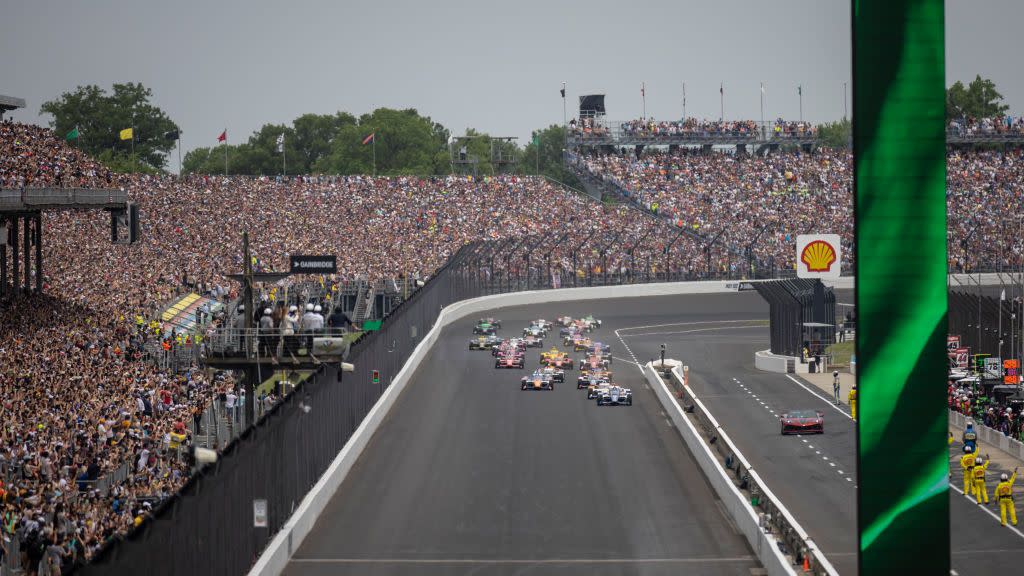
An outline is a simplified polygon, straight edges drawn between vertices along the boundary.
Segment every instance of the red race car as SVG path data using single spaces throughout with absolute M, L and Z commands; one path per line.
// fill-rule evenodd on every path
M 782 415 L 781 419 L 781 434 L 799 434 L 810 433 L 823 434 L 823 413 L 812 410 L 793 410 Z
M 520 369 L 524 368 L 524 355 L 520 353 L 513 353 L 500 356 L 496 359 L 495 368 L 502 369 L 500 368 Z

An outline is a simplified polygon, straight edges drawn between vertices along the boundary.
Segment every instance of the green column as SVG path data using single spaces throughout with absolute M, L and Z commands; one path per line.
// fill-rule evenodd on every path
M 947 329 L 944 92 L 944 0 L 853 0 L 853 135 L 855 167 L 856 277 L 858 385 L 858 515 L 860 574 L 950 574 L 950 531 L 948 481 L 945 336 Z

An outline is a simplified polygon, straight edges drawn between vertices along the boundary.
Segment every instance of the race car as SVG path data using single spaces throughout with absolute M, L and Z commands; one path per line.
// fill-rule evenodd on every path
M 486 322 L 478 322 L 474 327 L 473 332 L 474 334 L 489 335 L 494 335 L 499 327 L 498 325 L 492 323 Z
M 495 362 L 495 368 L 499 369 L 503 368 L 516 369 L 521 369 L 525 367 L 525 357 L 523 354 L 515 353 L 498 356 Z
M 581 373 L 577 380 L 577 389 L 588 388 L 588 398 L 591 387 L 595 389 L 601 385 L 610 385 L 613 373 L 601 370 L 586 370 Z
M 609 362 L 607 359 L 597 355 L 591 355 L 583 358 L 582 357 L 579 363 L 581 370 L 601 370 L 608 367 Z
M 579 338 L 573 342 L 573 347 L 574 351 L 585 351 L 592 345 L 592 341 L 588 338 Z
M 545 319 L 536 319 L 531 322 L 531 326 L 538 326 L 546 332 L 550 330 L 553 325 L 553 323 Z
M 615 405 L 613 406 L 623 405 L 632 406 L 632 393 L 630 389 L 617 386 L 612 386 L 601 391 L 597 396 L 596 401 L 598 406 L 604 406 Z
M 535 371 L 532 375 L 521 378 L 521 390 L 540 390 L 544 389 L 549 390 L 553 390 L 554 386 L 554 381 L 552 376 L 541 371 Z
M 493 349 L 502 343 L 502 339 L 492 335 L 483 335 L 469 340 L 468 347 L 469 350 L 486 350 Z
M 533 325 L 523 329 L 523 337 L 531 336 L 541 338 L 547 335 L 547 331 L 539 326 Z
M 587 399 L 596 399 L 603 393 L 608 391 L 613 385 L 611 382 L 598 382 L 594 383 L 587 384 Z
M 502 341 L 500 344 L 492 348 L 492 355 L 496 356 L 509 353 L 515 351 L 524 352 L 526 346 L 524 340 L 520 338 L 512 338 Z
M 536 371 L 544 374 L 550 377 L 554 382 L 559 383 L 563 383 L 565 380 L 564 372 L 563 370 L 548 366 L 540 368 Z
M 780 419 L 781 425 L 781 435 L 792 434 L 812 433 L 823 434 L 823 413 L 813 410 L 792 410 L 782 415 Z
M 539 338 L 534 336 L 527 336 L 522 340 L 524 340 L 526 348 L 543 348 L 544 344 L 543 338 Z
M 574 363 L 567 353 L 559 351 L 556 347 L 552 347 L 549 351 L 540 353 L 540 364 L 546 366 L 551 366 L 556 368 L 572 370 Z
M 586 326 L 588 330 L 593 330 L 601 327 L 602 321 L 594 318 L 591 314 L 581 319 Z
M 598 355 L 604 357 L 610 357 L 611 351 L 611 346 L 600 342 L 594 342 L 588 347 L 587 352 L 588 355 Z
M 557 322 L 563 326 L 563 327 L 567 327 L 573 323 L 574 319 L 570 316 L 562 316 L 557 318 Z
M 498 329 L 502 328 L 501 327 L 501 321 L 492 317 L 488 317 L 486 318 L 482 318 L 478 319 L 477 324 L 490 324 L 494 326 Z

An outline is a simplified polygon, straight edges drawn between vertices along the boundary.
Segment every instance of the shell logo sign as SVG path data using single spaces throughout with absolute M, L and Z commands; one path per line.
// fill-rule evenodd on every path
M 841 266 L 841 247 L 839 234 L 816 234 L 814 235 L 798 235 L 796 246 L 797 276 L 803 278 L 839 279 Z

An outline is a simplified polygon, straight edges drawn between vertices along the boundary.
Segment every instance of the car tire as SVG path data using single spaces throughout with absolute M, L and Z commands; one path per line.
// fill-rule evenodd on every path
M 630 398 L 629 400 L 628 398 L 625 404 L 628 406 L 632 406 L 632 399 Z

